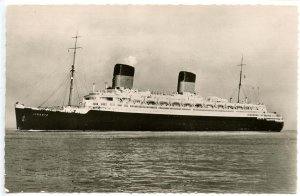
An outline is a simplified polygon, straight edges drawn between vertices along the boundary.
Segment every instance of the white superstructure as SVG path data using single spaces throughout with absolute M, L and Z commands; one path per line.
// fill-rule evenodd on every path
M 119 89 L 107 89 L 100 91 L 95 91 L 90 93 L 84 97 L 80 107 L 76 109 L 79 113 L 80 108 L 86 108 L 81 112 L 88 110 L 96 110 L 120 112 L 135 113 L 160 114 L 173 115 L 203 116 L 242 117 L 255 117 L 259 119 L 266 119 L 275 120 L 279 122 L 283 121 L 282 116 L 272 113 L 267 112 L 266 106 L 263 104 L 254 104 L 245 102 L 241 103 L 230 103 L 228 100 L 217 97 L 208 97 L 204 98 L 195 93 L 186 93 L 180 94 L 176 93 L 167 95 L 168 94 L 154 94 L 149 91 L 139 91 L 135 89 L 127 89 L 121 88 Z

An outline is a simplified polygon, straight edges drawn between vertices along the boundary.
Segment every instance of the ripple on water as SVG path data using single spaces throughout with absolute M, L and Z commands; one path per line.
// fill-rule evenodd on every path
M 6 171 L 5 180 L 5 187 L 12 192 L 38 192 L 42 191 L 51 192 L 165 192 L 239 193 L 295 193 L 296 187 L 296 132 L 268 133 L 246 132 L 164 132 L 106 132 L 102 133 L 96 132 L 46 132 L 42 133 L 38 132 L 31 133 L 11 131 L 6 131 L 5 142 L 5 167 Z

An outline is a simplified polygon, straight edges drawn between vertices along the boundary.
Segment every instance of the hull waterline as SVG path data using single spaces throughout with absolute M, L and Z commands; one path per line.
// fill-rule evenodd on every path
M 37 111 L 29 108 L 16 108 L 15 110 L 16 114 L 17 128 L 21 130 L 75 130 L 80 131 L 84 130 L 105 131 L 185 131 L 266 131 L 279 132 L 283 127 L 283 122 L 268 121 L 264 119 L 258 119 L 254 117 L 222 117 L 200 116 L 164 115 L 166 114 L 142 114 L 119 112 L 103 111 L 91 110 L 85 114 L 73 113 L 67 113 L 56 111 L 51 111 L 41 110 Z

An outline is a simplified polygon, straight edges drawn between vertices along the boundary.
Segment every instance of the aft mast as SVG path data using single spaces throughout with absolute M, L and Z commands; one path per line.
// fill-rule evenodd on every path
M 70 89 L 69 93 L 68 106 L 71 106 L 72 98 L 73 84 L 74 76 L 75 68 L 75 64 L 76 50 L 82 47 L 77 47 L 77 40 L 80 36 L 77 35 L 77 32 L 75 37 L 71 37 L 74 38 L 75 38 L 75 43 L 74 48 L 69 48 L 68 51 L 71 50 L 75 51 L 73 53 L 73 62 L 71 68 L 70 84 Z
M 241 66 L 240 75 L 239 81 L 238 96 L 238 103 L 240 103 L 239 99 L 240 101 L 240 91 L 241 87 L 242 83 L 241 85 L 242 71 L 242 67 L 247 64 L 243 64 L 243 55 L 241 61 L 241 62 L 242 63 L 237 66 Z

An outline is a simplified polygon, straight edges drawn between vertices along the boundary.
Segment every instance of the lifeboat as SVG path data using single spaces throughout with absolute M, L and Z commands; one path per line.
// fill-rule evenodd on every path
M 173 99 L 174 100 L 170 100 L 171 105 L 174 106 L 180 106 L 181 104 L 181 100 Z
M 235 105 L 232 103 L 226 103 L 225 108 L 230 109 L 234 109 Z
M 207 102 L 205 105 L 206 108 L 214 108 L 214 103 Z
M 193 106 L 193 102 L 188 100 L 184 100 L 182 104 L 184 107 L 192 107 Z
M 134 103 L 140 103 L 144 101 L 145 100 L 141 97 L 134 96 L 136 97 L 131 97 L 131 101 Z
M 196 103 L 195 106 L 197 108 L 203 108 L 204 106 L 204 104 L 202 103 Z
M 160 98 L 159 100 L 158 98 L 158 103 L 161 105 L 169 105 L 169 100 L 165 98 Z
M 145 100 L 145 102 L 149 105 L 155 105 L 157 103 L 157 99 L 153 97 L 147 97 Z
M 224 109 L 225 108 L 225 104 L 224 103 L 220 103 L 220 102 L 216 104 L 216 107 L 219 109 Z
M 244 105 L 242 104 L 237 104 L 239 103 L 235 104 L 235 109 L 239 110 L 243 110 L 244 109 Z

